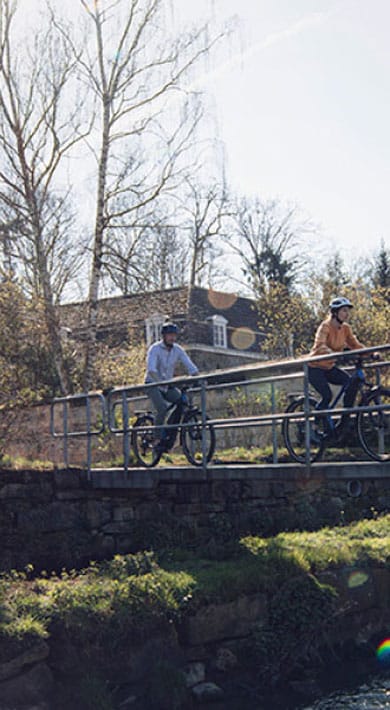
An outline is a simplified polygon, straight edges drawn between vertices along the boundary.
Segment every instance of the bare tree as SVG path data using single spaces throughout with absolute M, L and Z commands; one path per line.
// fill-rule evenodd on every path
M 30 44 L 24 40 L 23 48 L 15 42 L 13 23 L 18 4 L 9 0 L 0 0 L 0 178 L 0 210 L 3 223 L 13 226 L 13 242 L 11 251 L 9 241 L 3 239 L 4 254 L 22 266 L 33 294 L 43 298 L 45 319 L 49 334 L 52 353 L 62 392 L 70 391 L 71 384 L 65 367 L 55 300 L 71 271 L 71 261 L 74 257 L 69 247 L 68 235 L 70 215 L 65 209 L 67 196 L 55 189 L 55 179 L 62 161 L 81 137 L 79 112 L 81 103 L 69 95 L 69 84 L 75 65 L 75 58 L 64 35 L 57 32 L 52 18 Z
M 201 284 L 205 276 L 209 279 L 213 271 L 216 256 L 219 254 L 218 243 L 223 234 L 224 219 L 229 214 L 228 202 L 225 188 L 216 181 L 209 185 L 205 185 L 187 175 L 183 187 L 182 196 L 178 198 L 182 215 L 181 229 L 186 233 L 190 249 L 190 258 L 188 283 L 190 287 Z
M 123 229 L 123 233 L 112 236 L 106 243 L 105 252 L 105 270 L 109 273 L 111 281 L 125 293 L 145 290 L 162 289 L 171 287 L 200 285 L 215 272 L 215 259 L 219 254 L 219 239 L 222 235 L 224 218 L 227 214 L 227 199 L 224 189 L 216 182 L 210 186 L 203 185 L 193 177 L 187 175 L 182 183 L 171 197 L 152 206 L 152 212 L 134 214 L 134 224 Z
M 19 229 L 20 227 L 18 218 L 5 214 L 3 218 L 0 222 L 0 253 L 2 257 L 4 271 L 11 277 L 15 276 L 17 270 L 16 257 L 14 251 L 14 244 L 19 234 Z M 0 213 L 3 211 L 0 204 Z
M 148 284 L 148 289 L 163 289 L 177 287 L 183 287 L 188 284 L 189 248 L 188 241 L 179 226 L 166 226 L 162 225 L 153 231 L 153 246 L 150 263 L 151 267 L 151 279 Z
M 175 226 L 165 224 L 159 217 L 155 219 L 147 219 L 145 226 L 139 223 L 114 236 L 106 245 L 105 254 L 105 260 L 104 285 L 118 290 L 125 295 L 132 293 L 182 286 L 187 283 L 188 265 L 188 246 Z
M 310 220 L 301 218 L 298 209 L 294 206 L 285 205 L 277 200 L 251 200 L 243 198 L 231 206 L 232 217 L 229 231 L 228 242 L 230 248 L 235 255 L 239 257 L 239 262 L 246 286 L 250 288 L 253 295 L 258 295 L 261 290 L 272 282 L 280 283 L 289 290 L 294 285 L 305 262 L 299 250 L 301 238 L 306 234 L 313 233 L 314 228 Z
M 99 146 L 95 153 L 98 171 L 96 199 L 96 212 L 92 251 L 92 263 L 88 299 L 88 336 L 84 372 L 84 384 L 87 389 L 92 381 L 96 335 L 98 296 L 104 269 L 104 256 L 107 240 L 114 229 L 123 229 L 129 221 L 129 215 L 154 201 L 164 192 L 175 187 L 178 172 L 183 164 L 183 154 L 188 148 L 197 118 L 193 119 L 190 105 L 181 100 L 179 90 L 185 77 L 189 77 L 192 68 L 216 40 L 210 40 L 207 25 L 175 38 L 170 35 L 168 26 L 164 22 L 165 0 L 113 0 L 108 4 L 95 0 L 93 7 L 84 0 L 80 0 L 94 29 L 95 43 L 93 48 L 89 43 L 79 66 L 100 108 Z
M 150 231 L 148 226 L 134 225 L 115 231 L 105 249 L 105 267 L 102 280 L 103 285 L 108 291 L 119 290 L 124 296 L 144 290 L 145 278 L 149 270 L 146 266 L 149 256 Z

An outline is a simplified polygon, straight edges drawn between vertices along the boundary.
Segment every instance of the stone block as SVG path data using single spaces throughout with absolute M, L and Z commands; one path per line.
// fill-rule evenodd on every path
M 115 537 L 110 535 L 100 535 L 100 540 L 99 545 L 104 557 L 110 557 L 114 555 L 116 551 Z
M 320 582 L 329 584 L 335 588 L 338 593 L 338 606 L 346 609 L 357 610 L 366 612 L 372 608 L 377 606 L 377 593 L 374 582 L 373 570 L 369 568 L 359 567 L 345 567 L 335 572 L 326 571 L 318 575 Z
M 194 503 L 181 503 L 174 505 L 173 510 L 173 514 L 181 518 L 184 516 L 190 518 L 194 518 L 192 517 L 197 516 L 203 511 L 203 506 L 198 501 Z
M 20 654 L 16 657 L 0 664 L 0 682 L 5 680 L 20 673 L 25 666 L 40 662 L 47 658 L 50 650 L 48 644 L 43 640 L 41 640 L 25 651 Z
M 202 683 L 199 683 L 191 688 L 192 692 L 195 697 L 197 702 L 201 703 L 205 703 L 221 701 L 223 699 L 224 693 L 222 689 L 214 683 L 210 682 L 206 682 Z
M 54 480 L 57 490 L 67 490 L 72 489 L 72 490 L 81 488 L 82 478 L 80 469 L 73 469 L 69 468 L 69 469 L 56 470 L 54 473 Z
M 239 500 L 241 495 L 241 485 L 239 481 L 217 481 L 212 483 L 212 487 L 211 494 L 213 500 L 218 501 L 235 500 Z
M 114 508 L 113 513 L 113 520 L 121 522 L 124 521 L 134 520 L 135 516 L 134 507 L 126 506 L 128 507 L 118 507 Z
M 286 496 L 286 484 L 283 482 L 277 481 L 275 481 L 271 483 L 271 493 L 272 497 L 279 499 L 281 498 L 285 498 Z
M 41 497 L 41 493 L 39 487 L 36 485 L 31 485 L 20 483 L 7 483 L 0 487 L 0 499 L 27 499 L 29 500 L 39 498 Z
M 254 498 L 269 498 L 270 494 L 270 485 L 269 481 L 253 480 L 247 483 L 247 482 L 243 484 L 242 498 L 246 500 Z
M 372 576 L 376 593 L 377 605 L 383 609 L 390 609 L 390 569 L 386 568 L 376 568 L 371 571 Z
M 174 483 L 160 483 L 158 487 L 158 494 L 159 498 L 171 500 L 176 498 L 178 494 L 178 484 Z
M 206 496 L 201 486 L 197 484 L 184 483 L 177 487 L 177 502 L 182 503 L 190 503 L 199 502 Z
M 217 670 L 225 673 L 234 668 L 238 666 L 238 661 L 237 657 L 233 651 L 228 648 L 224 647 L 217 648 L 217 650 L 215 659 L 213 665 Z
M 110 535 L 119 535 L 129 533 L 129 526 L 128 521 L 116 521 L 114 522 L 110 522 L 102 526 L 102 533 Z
M 74 528 L 78 528 L 82 519 L 79 506 L 75 505 L 63 504 L 59 502 L 54 502 L 45 506 L 41 505 L 19 513 L 18 516 L 18 529 L 23 532 L 30 531 L 33 533 L 42 532 L 46 533 L 67 530 Z
M 186 633 L 188 644 L 195 645 L 216 642 L 227 639 L 244 637 L 250 633 L 256 623 L 263 621 L 267 615 L 267 601 L 265 595 L 257 594 L 258 595 L 243 596 L 233 601 L 218 605 L 213 604 L 201 609 L 193 616 L 188 618 L 186 624 Z
M 130 535 L 121 535 L 115 537 L 115 552 L 121 554 L 127 554 L 134 551 L 134 538 Z
M 57 491 L 55 496 L 56 500 L 61 501 L 80 501 L 84 500 L 88 498 L 88 491 L 84 490 L 75 489 L 73 490 L 67 490 Z
M 4 681 L 0 683 L 0 707 L 5 708 L 12 708 L 21 706 L 26 707 L 32 707 L 34 703 L 39 703 L 45 701 L 51 694 L 53 687 L 53 678 L 52 673 L 48 666 L 43 662 L 33 666 L 24 673 Z
M 205 663 L 198 661 L 187 664 L 184 669 L 184 673 L 187 687 L 190 688 L 199 683 L 204 681 L 206 676 Z
M 101 526 L 110 522 L 112 517 L 111 510 L 111 506 L 109 502 L 104 501 L 92 500 L 88 500 L 86 506 L 86 517 L 89 525 L 93 528 L 100 528 Z

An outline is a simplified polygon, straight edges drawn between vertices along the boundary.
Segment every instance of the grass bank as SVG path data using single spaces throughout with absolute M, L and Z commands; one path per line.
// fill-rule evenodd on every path
M 323 641 L 331 625 L 337 622 L 337 591 L 332 585 L 320 582 L 322 572 L 346 568 L 359 571 L 361 585 L 373 569 L 390 568 L 390 514 L 363 521 L 344 527 L 326 528 L 316 532 L 283 533 L 271 538 L 247 537 L 230 543 L 223 559 L 210 559 L 185 550 L 168 550 L 158 555 L 148 551 L 132 555 L 117 556 L 106 562 L 93 564 L 81 571 L 63 571 L 61 575 L 42 573 L 36 577 L 32 568 L 26 568 L 24 573 L 10 572 L 0 577 L 0 662 L 4 663 L 43 638 L 52 649 L 49 662 L 53 663 L 60 678 L 71 674 L 74 683 L 85 684 L 85 678 L 92 679 L 82 707 L 115 708 L 114 690 L 130 673 L 132 656 L 147 639 L 169 638 L 177 644 L 177 633 L 187 618 L 206 605 L 223 604 L 246 595 L 263 593 L 268 601 L 268 619 L 256 629 L 241 650 L 263 677 L 276 681 L 310 651 L 314 652 Z M 103 687 L 107 703 L 96 707 L 92 687 L 102 697 Z M 149 660 L 149 673 L 153 674 L 153 663 Z M 179 692 L 176 707 L 182 707 Z

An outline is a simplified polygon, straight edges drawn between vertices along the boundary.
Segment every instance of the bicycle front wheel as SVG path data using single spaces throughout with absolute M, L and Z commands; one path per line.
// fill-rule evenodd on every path
M 201 415 L 196 412 L 188 412 L 185 416 L 183 420 L 184 425 L 181 429 L 181 446 L 188 461 L 193 465 L 198 466 L 202 465 L 203 461 L 202 428 Z M 211 424 L 206 424 L 204 430 L 206 459 L 208 463 L 211 459 L 215 449 L 215 432 Z
M 380 461 L 390 461 L 390 409 L 382 410 L 377 410 L 373 409 L 369 412 L 358 412 L 357 417 L 357 431 L 361 445 L 364 450 L 373 460 Z M 382 388 L 372 393 L 363 405 L 372 407 L 385 405 L 390 406 L 390 390 Z
M 302 415 L 292 418 L 287 418 L 283 420 L 282 427 L 283 438 L 287 449 L 291 458 L 299 463 L 306 463 L 305 435 L 304 396 L 293 400 L 286 410 L 287 414 L 297 413 Z M 310 462 L 314 462 L 321 457 L 325 443 L 325 419 L 318 417 L 318 421 L 310 420 Z M 314 410 L 317 403 L 314 398 L 309 398 L 310 408 Z
M 139 464 L 144 467 L 152 467 L 156 465 L 161 458 L 162 452 L 156 445 L 158 441 L 155 430 L 151 428 L 154 424 L 154 418 L 150 415 L 141 415 L 135 422 L 131 437 L 131 441 L 135 456 Z

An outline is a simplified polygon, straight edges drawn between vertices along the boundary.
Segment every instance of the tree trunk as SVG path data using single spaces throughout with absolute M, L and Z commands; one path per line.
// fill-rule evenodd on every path
M 109 153 L 109 137 L 110 99 L 106 96 L 104 101 L 103 112 L 103 130 L 98 179 L 97 196 L 97 206 L 94 237 L 94 247 L 88 301 L 87 324 L 87 340 L 83 378 L 84 391 L 88 391 L 93 385 L 94 364 L 95 360 L 98 305 L 99 288 L 102 274 L 102 262 L 105 221 L 104 209 L 105 205 L 105 195 L 108 157 Z

